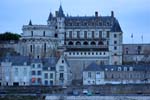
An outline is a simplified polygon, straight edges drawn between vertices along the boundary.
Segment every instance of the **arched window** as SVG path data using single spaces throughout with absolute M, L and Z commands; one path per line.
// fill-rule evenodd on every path
M 67 44 L 69 45 L 73 45 L 73 42 L 71 41 Z
M 103 42 L 101 41 L 99 41 L 98 45 L 103 45 Z
M 76 45 L 80 45 L 82 44 L 78 41 L 77 43 L 76 41 Z
M 97 44 L 93 41 L 92 40 L 91 45 L 95 45 Z
M 82 44 L 87 45 L 88 45 L 88 42 L 86 41 Z

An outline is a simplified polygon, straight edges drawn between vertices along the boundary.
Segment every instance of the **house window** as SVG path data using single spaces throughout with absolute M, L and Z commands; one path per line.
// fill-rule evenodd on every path
M 32 68 L 35 68 L 35 64 L 32 64 Z
M 38 64 L 38 68 L 41 68 L 41 64 Z
M 50 79 L 53 79 L 53 73 L 50 73 Z
M 41 71 L 36 72 L 39 74 L 37 75 L 41 75 Z
M 60 66 L 59 69 L 59 71 L 64 71 L 64 66 Z
M 63 79 L 64 79 L 64 74 L 62 73 L 60 73 L 60 77 L 58 78 Z
M 44 76 L 45 79 L 48 79 L 48 73 L 45 73 Z
M 32 75 L 36 75 L 36 72 L 34 71 L 32 71 Z
M 114 41 L 114 44 L 117 44 L 117 41 Z
M 114 46 L 114 50 L 117 50 L 117 48 L 118 47 Z
M 37 78 L 38 83 L 41 83 L 41 78 Z
M 25 77 L 26 75 L 27 77 L 27 68 L 24 68 L 24 73 L 23 71 Z
M 51 79 L 50 84 L 51 85 L 53 85 L 53 81 Z
M 45 85 L 48 85 L 48 81 L 46 79 L 44 82 Z
M 15 68 L 15 76 L 18 76 L 18 68 Z
M 91 72 L 88 72 L 88 78 L 91 78 Z
M 62 63 L 64 63 L 64 60 L 62 60 Z

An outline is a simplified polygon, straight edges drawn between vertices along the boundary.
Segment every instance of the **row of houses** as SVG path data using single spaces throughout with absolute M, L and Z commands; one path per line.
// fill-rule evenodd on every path
M 1 63 L 0 68 L 0 85 L 5 86 L 28 86 L 32 85 L 57 86 L 66 86 L 71 85 L 72 81 L 72 73 L 71 66 L 68 62 L 65 56 L 61 55 L 63 56 L 57 57 L 52 57 L 40 59 L 37 59 L 24 56 L 7 56 L 3 58 L 0 59 Z M 93 62 L 84 68 L 82 72 L 83 73 L 82 77 L 83 81 L 83 85 L 93 85 L 112 84 L 141 84 L 150 83 L 150 66 L 148 65 L 101 65 L 97 62 Z
M 70 67 L 66 60 L 64 56 L 59 57 L 61 58 L 52 57 L 41 59 L 32 59 L 28 57 L 22 56 L 8 57 L 2 58 L 1 62 L 0 71 L 0 85 L 7 86 L 20 86 L 37 85 L 48 85 L 50 86 L 57 85 L 61 86 L 68 85 L 71 83 L 71 74 Z
M 148 65 L 100 65 L 96 63 L 92 63 L 84 69 L 83 74 L 83 85 L 93 85 L 110 84 L 143 84 L 150 83 L 150 66 Z

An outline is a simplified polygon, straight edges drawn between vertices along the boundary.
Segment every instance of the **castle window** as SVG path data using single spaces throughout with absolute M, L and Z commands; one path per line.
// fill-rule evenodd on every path
M 33 36 L 33 31 L 31 31 L 31 36 Z
M 54 36 L 56 39 L 58 36 L 58 34 L 56 32 Z
M 55 26 L 55 30 L 56 29 L 59 27 Z
M 102 31 L 99 31 L 99 38 L 102 38 Z
M 87 31 L 84 31 L 84 37 L 87 38 Z
M 80 31 L 77 31 L 77 38 L 80 38 Z
M 44 53 L 46 53 L 46 43 L 44 43 Z
M 43 36 L 45 36 L 45 31 L 43 31 Z
M 103 54 L 105 55 L 105 51 Z
M 92 40 L 91 45 L 95 45 L 97 44 L 93 41 Z
M 107 31 L 106 36 L 107 34 L 107 38 L 109 38 L 109 31 Z
M 76 45 L 80 45 L 82 44 L 78 41 L 77 43 L 76 41 Z
M 118 35 L 114 34 L 114 38 L 118 37 L 116 36 Z
M 69 38 L 72 38 L 72 31 L 69 31 Z
M 30 51 L 32 54 L 32 45 L 30 45 Z
M 62 63 L 64 63 L 64 60 L 62 60 Z
M 82 44 L 87 45 L 88 45 L 88 42 L 86 41 Z
M 94 33 L 96 32 L 92 31 L 92 38 L 94 38 Z
M 98 44 L 100 45 L 103 45 L 103 42 L 101 41 L 100 40 Z
M 69 45 L 73 45 L 73 42 L 71 41 L 67 44 Z
M 102 22 L 99 22 L 99 26 L 102 26 Z

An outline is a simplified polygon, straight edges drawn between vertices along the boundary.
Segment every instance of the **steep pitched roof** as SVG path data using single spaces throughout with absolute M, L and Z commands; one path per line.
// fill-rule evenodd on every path
M 89 65 L 88 65 L 86 69 L 83 70 L 85 71 L 104 71 L 104 68 L 103 67 L 98 65 L 94 62 L 92 63 Z
M 62 6 L 60 5 L 58 13 L 58 17 L 65 17 L 64 13 L 63 12 Z
M 112 27 L 111 32 L 122 32 L 121 28 L 119 24 L 118 20 L 115 20 Z
M 48 18 L 48 22 L 49 21 L 53 19 L 53 16 L 51 12 L 50 13 Z

